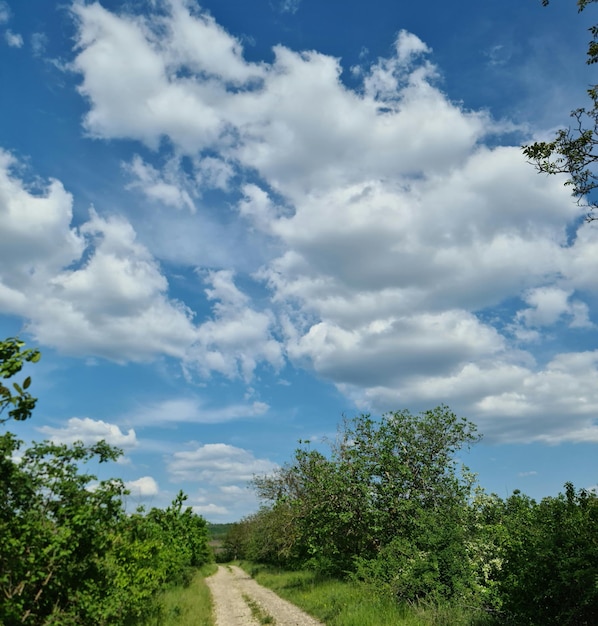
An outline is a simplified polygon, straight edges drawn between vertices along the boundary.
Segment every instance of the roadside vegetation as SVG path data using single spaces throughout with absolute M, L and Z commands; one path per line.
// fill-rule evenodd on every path
M 199 592 L 195 606 L 204 605 L 209 615 L 209 601 L 196 570 L 212 560 L 206 521 L 183 505 L 186 497 L 181 491 L 167 509 L 138 510 L 131 515 L 126 514 L 124 505 L 125 487 L 119 479 L 98 481 L 94 475 L 85 471 L 91 461 L 104 463 L 116 460 L 122 452 L 106 443 L 61 445 L 46 441 L 25 448 L 13 433 L 6 431 L 0 435 L 0 623 L 6 626 L 21 624 L 28 626 L 126 626 L 140 624 L 168 624 L 171 617 L 182 617 L 185 605 L 174 590 L 192 584 L 185 596 Z M 23 342 L 11 337 L 0 342 L 0 425 L 30 419 L 37 400 L 30 394 L 31 378 L 15 381 L 25 364 L 39 361 L 39 351 L 24 348 Z
M 184 505 L 186 497 L 181 491 L 168 507 L 125 513 L 125 485 L 118 479 L 99 481 L 88 470 L 90 461 L 104 463 L 116 460 L 122 452 L 106 443 L 61 445 L 46 441 L 25 446 L 10 430 L 0 433 L 0 626 L 57 626 L 213 626 L 211 599 L 203 578 L 214 571 L 212 543 L 220 561 L 242 559 L 249 574 L 330 626 L 442 625 L 459 626 L 523 625 L 594 626 L 598 623 L 598 495 L 567 483 L 562 494 L 537 502 L 517 491 L 504 500 L 479 488 L 474 476 L 454 460 L 461 449 L 479 441 L 475 425 L 442 406 L 414 415 L 406 411 L 392 412 L 377 420 L 366 414 L 343 422 L 327 454 L 302 441 L 290 462 L 271 475 L 255 478 L 254 485 L 263 504 L 259 511 L 235 524 L 208 528 L 206 521 Z M 0 426 L 29 419 L 35 408 L 30 377 L 21 374 L 24 365 L 37 362 L 41 355 L 13 337 L 0 342 Z M 271 615 L 253 610 L 260 623 L 273 623 Z
M 441 606 L 424 604 L 412 605 L 397 602 L 387 594 L 379 592 L 363 582 L 352 580 L 343 580 L 321 575 L 311 570 L 287 571 L 272 566 L 260 565 L 243 561 L 238 564 L 254 577 L 257 582 L 269 588 L 329 626 L 424 626 L 432 624 L 451 626 L 480 626 L 490 623 L 484 615 L 476 615 L 472 612 L 446 603 Z
M 483 492 L 472 474 L 454 461 L 459 450 L 479 440 L 474 425 L 443 406 L 415 415 L 405 411 L 391 413 L 376 421 L 367 414 L 344 422 L 327 455 L 302 442 L 292 460 L 274 475 L 255 478 L 255 486 L 264 504 L 260 510 L 232 527 L 223 543 L 224 554 L 267 566 L 248 566 L 251 574 L 329 625 L 366 624 L 534 625 L 587 626 L 598 624 L 598 495 L 566 483 L 564 493 L 537 502 L 517 491 L 505 500 Z
M 210 591 L 205 582 L 205 578 L 215 573 L 217 566 L 212 563 L 203 566 L 196 571 L 191 581 L 188 585 L 170 588 L 159 597 L 162 607 L 161 614 L 148 620 L 143 626 L 214 626 L 213 605 Z

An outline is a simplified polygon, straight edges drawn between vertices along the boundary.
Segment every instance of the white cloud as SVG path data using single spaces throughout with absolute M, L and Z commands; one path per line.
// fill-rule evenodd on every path
M 61 428 L 55 428 L 48 426 L 39 427 L 39 431 L 56 443 L 72 444 L 76 441 L 80 441 L 88 445 L 96 443 L 101 440 L 105 440 L 109 444 L 120 447 L 127 448 L 135 447 L 137 444 L 136 434 L 134 430 L 130 428 L 126 434 L 116 425 L 99 420 L 94 420 L 90 418 L 80 418 L 74 417 L 69 419 L 66 425 Z
M 9 21 L 11 16 L 11 13 L 9 5 L 5 2 L 4 1 L 0 1 L 0 25 L 5 23 Z
M 204 483 L 208 485 L 244 487 L 255 475 L 271 473 L 278 465 L 266 459 L 255 458 L 250 451 L 223 443 L 201 445 L 194 450 L 175 452 L 167 466 L 169 472 L 173 480 L 183 480 Z
M 195 168 L 197 180 L 199 188 L 218 189 L 225 191 L 229 191 L 230 181 L 234 173 L 234 169 L 231 163 L 219 158 L 207 156 L 195 161 Z
M 0 150 L 0 217 L 3 226 L 0 232 L 0 308 L 5 312 L 27 316 L 35 313 L 37 295 L 46 290 L 48 281 L 63 267 L 70 265 L 82 254 L 84 247 L 83 239 L 70 226 L 72 215 L 72 198 L 59 181 L 53 180 L 43 189 L 29 188 L 14 175 L 19 165 L 9 153 Z
M 430 64 L 422 65 L 417 72 L 411 72 L 414 62 L 423 55 L 430 52 L 429 48 L 415 35 L 404 30 L 400 30 L 395 43 L 395 55 L 389 58 L 382 58 L 367 71 L 364 80 L 364 89 L 366 94 L 376 100 L 380 100 L 387 108 L 389 103 L 399 98 L 404 99 L 409 90 L 402 92 L 401 87 L 414 86 L 416 82 L 423 84 L 429 79 L 435 77 L 435 68 Z
M 339 79 L 340 65 L 335 59 L 313 52 L 298 54 L 280 46 L 275 49 L 275 62 L 269 66 L 244 62 L 239 42 L 228 35 L 206 15 L 191 15 L 185 7 L 176 2 L 169 18 L 146 18 L 114 15 L 97 5 L 77 5 L 74 10 L 79 20 L 79 53 L 73 65 L 83 76 L 81 91 L 92 105 L 85 122 L 89 131 L 98 136 L 135 138 L 155 147 L 165 135 L 183 152 L 195 154 L 204 148 L 217 148 L 255 169 L 284 191 L 329 183 L 331 177 L 347 181 L 373 173 L 377 176 L 388 176 L 397 171 L 419 172 L 423 168 L 448 167 L 483 135 L 486 115 L 466 113 L 449 103 L 441 93 L 428 85 L 423 74 L 411 81 L 402 99 L 402 106 L 391 115 L 378 114 L 381 102 L 368 93 L 362 98 L 344 87 Z M 397 41 L 396 64 L 403 65 L 426 48 L 412 35 L 401 33 Z M 244 90 L 229 91 L 228 84 L 244 84 Z M 423 149 L 435 140 L 435 152 Z M 159 42 L 150 32 L 161 29 Z M 177 72 L 193 73 L 182 78 Z M 315 100 L 326 106 L 313 107 Z
M 154 496 L 159 493 L 159 486 L 153 477 L 149 476 L 144 476 L 134 480 L 125 482 L 126 488 L 130 491 L 132 496 L 138 496 L 143 497 Z
M 40 341 L 71 352 L 89 352 L 117 360 L 144 360 L 161 353 L 180 357 L 196 334 L 190 319 L 191 315 L 186 306 L 167 298 L 167 282 L 155 261 L 144 247 L 136 241 L 135 233 L 129 223 L 120 218 L 102 218 L 92 211 L 89 221 L 80 227 L 79 232 L 86 237 L 87 248 L 92 251 L 87 261 L 74 270 L 64 270 L 51 279 L 49 292 L 45 296 L 44 314 L 31 322 L 31 328 Z
M 435 84 L 437 69 L 426 58 L 430 48 L 413 34 L 400 31 L 391 56 L 360 68 L 361 89 L 351 90 L 342 81 L 340 60 L 316 52 L 296 52 L 277 45 L 272 64 L 245 62 L 240 42 L 224 32 L 212 19 L 176 1 L 167 15 L 139 17 L 112 14 L 97 5 L 78 5 L 79 47 L 74 66 L 82 76 L 81 91 L 90 104 L 85 126 L 95 137 L 137 139 L 155 148 L 167 137 L 176 156 L 187 155 L 197 163 L 208 156 L 231 167 L 220 188 L 231 188 L 231 170 L 243 173 L 242 199 L 235 204 L 242 219 L 274 243 L 255 278 L 268 284 L 272 303 L 261 307 L 236 286 L 233 273 L 225 269 L 207 274 L 214 316 L 199 325 L 193 348 L 186 353 L 187 363 L 206 373 L 251 376 L 261 361 L 279 368 L 285 352 L 297 363 L 315 370 L 365 407 L 384 408 L 452 400 L 495 437 L 516 440 L 577 440 L 594 437 L 590 413 L 598 406 L 592 390 L 598 378 L 593 353 L 555 354 L 539 363 L 515 342 L 542 337 L 540 330 L 564 318 L 573 329 L 590 326 L 589 297 L 598 292 L 595 264 L 598 242 L 595 231 L 584 226 L 571 240 L 566 228 L 581 215 L 559 177 L 541 178 L 524 160 L 519 147 L 483 147 L 484 138 L 510 126 L 450 101 Z M 522 300 L 526 303 L 520 312 L 505 309 Z M 577 371 L 576 359 L 587 364 L 585 371 Z
M 71 227 L 73 199 L 58 180 L 45 185 L 38 181 L 33 189 L 17 177 L 19 164 L 10 154 L 0 151 L 0 213 L 3 223 L 0 242 L 0 311 L 23 316 L 29 320 L 28 330 L 41 342 L 71 354 L 93 354 L 121 362 L 149 360 L 163 354 L 183 359 L 187 367 L 207 375 L 214 370 L 226 376 L 250 379 L 258 363 L 264 361 L 277 368 L 283 364 L 282 346 L 274 336 L 276 321 L 272 310 L 256 308 L 234 283 L 233 273 L 227 270 L 206 273 L 207 295 L 213 304 L 213 316 L 197 326 L 193 322 L 193 312 L 182 303 L 169 297 L 167 280 L 155 258 L 138 240 L 136 232 L 126 218 L 115 216 L 104 217 L 92 209 L 88 219 L 76 229 Z
M 179 172 L 179 163 L 175 161 L 168 164 L 164 171 L 160 172 L 151 165 L 144 162 L 139 155 L 135 155 L 131 162 L 124 164 L 125 171 L 129 173 L 133 179 L 128 188 L 139 189 L 145 196 L 154 201 L 161 202 L 166 205 L 181 209 L 185 207 L 195 213 L 195 207 L 191 195 L 194 191 L 189 189 L 189 184 Z
M 241 375 L 247 382 L 252 376 L 258 362 L 265 362 L 276 368 L 282 367 L 283 361 L 282 346 L 273 334 L 276 319 L 270 310 L 257 310 L 250 305 L 248 296 L 239 290 L 234 282 L 234 273 L 228 270 L 207 273 L 206 282 L 212 287 L 205 290 L 208 298 L 216 303 L 213 306 L 214 318 L 200 324 L 197 330 L 197 339 L 186 355 L 186 364 L 205 374 L 216 371 L 230 377 Z
M 570 327 L 582 328 L 592 326 L 589 317 L 589 309 L 586 303 L 570 299 L 574 292 L 554 286 L 550 287 L 541 287 L 529 290 L 524 296 L 525 301 L 531 307 L 518 312 L 517 316 L 518 320 L 531 327 L 548 326 L 553 325 L 563 317 L 568 316 Z
M 29 329 L 39 341 L 74 354 L 93 354 L 121 361 L 150 359 L 161 353 L 181 357 L 196 336 L 190 311 L 182 304 L 167 297 L 168 283 L 159 266 L 147 249 L 136 240 L 136 233 L 126 219 L 115 217 L 103 218 L 92 210 L 89 219 L 77 229 L 71 227 L 73 199 L 60 182 L 53 180 L 47 185 L 37 182 L 34 189 L 15 176 L 19 165 L 10 154 L 0 151 L 0 216 L 3 226 L 0 236 L 0 311 L 20 315 L 29 320 Z
M 288 348 L 291 358 L 309 357 L 317 371 L 328 377 L 341 378 L 345 383 L 394 385 L 406 377 L 425 373 L 432 376 L 437 372 L 451 372 L 463 362 L 493 357 L 504 350 L 503 340 L 495 330 L 482 324 L 471 314 L 461 311 L 447 311 L 434 315 L 426 314 L 373 320 L 365 327 L 356 326 L 349 330 L 337 325 L 321 322 L 310 327 L 309 331 Z
M 221 516 L 229 514 L 229 508 L 211 503 L 204 505 L 196 505 L 192 506 L 192 509 L 195 514 L 200 515 L 209 519 L 212 519 L 213 516 Z
M 258 417 L 268 412 L 270 406 L 257 400 L 250 404 L 234 404 L 218 407 L 207 406 L 200 398 L 194 397 L 170 399 L 140 407 L 132 414 L 124 418 L 127 423 L 141 424 L 145 426 L 186 422 L 191 423 L 213 424 Z
M 20 48 L 22 47 L 24 42 L 22 37 L 19 33 L 14 33 L 10 30 L 8 28 L 5 32 L 5 40 L 7 44 L 11 47 Z
M 227 100 L 226 85 L 240 85 L 262 78 L 263 71 L 261 67 L 243 62 L 240 43 L 229 35 L 206 14 L 191 14 L 184 2 L 173 0 L 170 4 L 171 12 L 168 18 L 156 18 L 152 21 L 130 16 L 115 16 L 98 4 L 76 4 L 72 9 L 80 24 L 78 43 L 80 50 L 73 67 L 85 75 L 79 91 L 94 104 L 85 119 L 86 128 L 95 136 L 134 137 L 156 148 L 162 136 L 167 136 L 188 150 L 195 150 L 225 138 L 227 134 L 226 124 L 217 111 Z M 177 76 L 180 70 L 208 78 L 199 82 Z M 140 99 L 144 101 L 142 109 L 130 106 Z M 111 74 L 114 78 L 106 80 L 106 74 Z
M 254 491 L 248 484 L 243 483 L 239 485 L 214 485 L 207 488 L 201 487 L 194 491 L 192 489 L 189 501 L 194 511 L 212 521 L 225 521 L 238 520 L 250 511 L 258 509 L 259 503 Z

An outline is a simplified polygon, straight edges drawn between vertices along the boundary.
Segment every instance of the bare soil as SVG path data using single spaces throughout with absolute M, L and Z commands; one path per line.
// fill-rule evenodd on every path
M 212 576 L 205 579 L 211 591 L 215 607 L 216 626 L 258 626 L 262 624 L 270 624 L 276 626 L 323 626 L 323 624 L 307 614 L 300 609 L 254 581 L 246 572 L 235 566 L 219 566 L 218 571 Z M 249 605 L 253 603 L 259 607 L 262 620 L 253 616 Z

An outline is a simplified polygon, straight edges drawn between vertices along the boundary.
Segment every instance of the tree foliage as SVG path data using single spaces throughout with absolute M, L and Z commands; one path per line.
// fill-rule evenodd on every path
M 504 504 L 502 523 L 507 530 L 501 554 L 503 563 L 497 577 L 506 618 L 510 623 L 569 626 L 590 626 L 598 623 L 598 495 L 584 490 L 576 490 L 571 483 L 566 483 L 565 494 L 543 499 L 539 504 L 516 491 Z
M 308 567 L 321 574 L 360 580 L 374 592 L 386 594 L 403 603 L 452 604 L 474 613 L 475 624 L 488 624 L 589 626 L 598 623 L 598 495 L 566 485 L 565 493 L 538 503 L 516 491 L 506 500 L 485 493 L 466 468 L 459 468 L 455 458 L 461 449 L 478 441 L 475 426 L 442 406 L 415 416 L 407 411 L 391 412 L 378 421 L 366 414 L 343 422 L 327 456 L 303 441 L 290 462 L 273 475 L 255 478 L 255 487 L 265 506 L 231 528 L 224 543 L 229 558 L 241 558 L 293 568 Z
M 554 140 L 538 142 L 523 147 L 524 154 L 535 164 L 539 172 L 550 174 L 564 173 L 570 175 L 566 185 L 571 186 L 573 196 L 588 209 L 587 220 L 592 221 L 598 219 L 594 212 L 598 206 L 598 202 L 591 194 L 598 186 L 598 171 L 596 167 L 598 160 L 598 83 L 588 87 L 587 91 L 591 105 L 573 110 L 570 115 L 574 121 L 571 127 L 559 130 Z M 586 62 L 591 65 L 598 62 L 598 24 L 588 28 L 591 35 L 588 45 Z M 578 12 L 584 11 L 588 5 L 598 0 L 577 0 Z M 549 5 L 549 0 L 543 0 L 543 6 Z
M 412 585 L 417 578 L 423 594 L 434 588 L 439 594 L 448 593 L 456 584 L 464 558 L 455 551 L 457 536 L 464 551 L 461 512 L 471 486 L 458 469 L 453 457 L 459 449 L 476 441 L 475 426 L 466 420 L 457 418 L 447 407 L 442 406 L 415 416 L 404 410 L 387 414 L 379 422 L 366 414 L 343 422 L 329 457 L 305 444 L 296 451 L 293 462 L 274 475 L 256 479 L 255 484 L 260 497 L 271 504 L 257 515 L 268 520 L 278 539 L 270 543 L 274 550 L 273 558 L 281 558 L 298 565 L 308 565 L 323 573 L 380 578 L 380 583 L 394 581 L 396 595 L 413 596 Z M 423 575 L 422 564 L 429 552 L 434 552 L 436 561 L 432 569 Z M 402 578 L 396 574 L 410 570 Z
M 12 381 L 12 389 L 0 381 L 0 424 L 12 419 L 16 421 L 24 421 L 30 417 L 36 404 L 36 399 L 32 397 L 28 389 L 31 383 L 31 377 L 26 377 L 21 384 Z M 26 362 L 36 363 L 40 359 L 41 355 L 39 351 L 34 349 L 23 349 L 25 344 L 17 338 L 8 338 L 0 343 L 0 378 L 5 380 L 11 378 L 20 372 Z M 8 417 L 1 417 L 8 407 Z
M 136 624 L 149 615 L 160 613 L 159 592 L 166 586 L 187 581 L 190 569 L 209 561 L 207 522 L 182 505 L 186 497 L 181 492 L 167 509 L 138 510 L 134 515 L 126 515 L 123 498 L 127 492 L 121 480 L 113 479 L 98 482 L 96 476 L 86 471 L 86 464 L 93 460 L 104 463 L 116 460 L 122 452 L 103 441 L 87 446 L 80 442 L 67 446 L 45 441 L 23 449 L 23 443 L 11 431 L 0 434 L 0 624 L 7 626 L 22 624 L 34 626 L 99 626 Z M 31 416 L 36 400 L 28 391 L 31 381 L 28 376 L 21 384 L 0 384 L 0 411 L 9 410 L 3 424 L 10 419 L 21 421 Z M 0 342 L 0 377 L 5 381 L 19 373 L 25 363 L 39 360 L 39 351 L 24 348 L 24 343 L 14 337 Z

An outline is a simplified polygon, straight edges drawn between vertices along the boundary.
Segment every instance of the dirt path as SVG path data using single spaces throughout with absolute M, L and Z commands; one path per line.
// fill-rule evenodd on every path
M 261 624 L 271 624 L 275 626 L 324 626 L 320 622 L 311 617 L 298 608 L 257 583 L 246 573 L 238 567 L 232 566 L 219 566 L 218 571 L 212 576 L 205 579 L 211 591 L 215 605 L 216 626 L 257 626 Z M 256 617 L 252 613 L 252 606 L 257 613 Z

